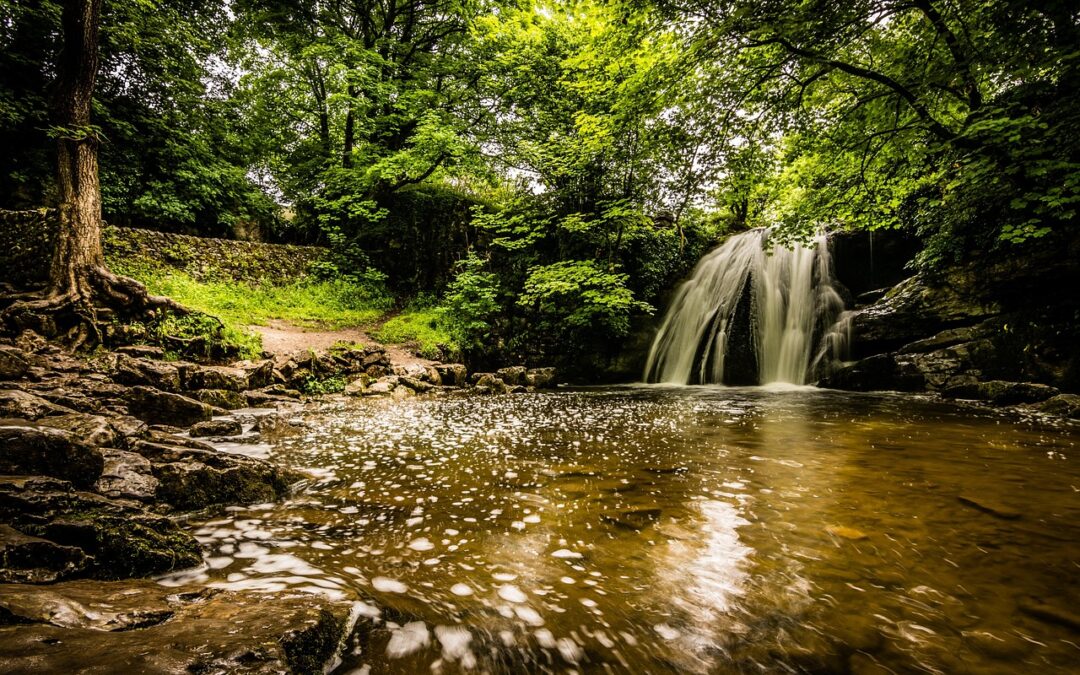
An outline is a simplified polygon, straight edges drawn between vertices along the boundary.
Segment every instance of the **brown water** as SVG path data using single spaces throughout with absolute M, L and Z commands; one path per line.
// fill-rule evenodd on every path
M 165 582 L 200 580 L 231 588 L 299 588 L 355 600 L 363 618 L 340 671 L 368 673 L 488 672 L 707 673 L 749 672 L 966 673 L 1068 672 L 1080 664 L 1080 609 L 1080 474 L 1076 426 L 1009 418 L 906 396 L 845 394 L 818 390 L 629 387 L 509 396 L 327 405 L 308 414 L 309 433 L 269 447 L 270 456 L 318 476 L 289 502 L 228 511 L 197 531 L 209 548 L 206 570 Z

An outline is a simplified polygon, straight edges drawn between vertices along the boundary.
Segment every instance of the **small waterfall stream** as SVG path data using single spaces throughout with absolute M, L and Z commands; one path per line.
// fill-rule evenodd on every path
M 845 322 L 839 320 L 845 305 L 833 285 L 830 257 L 824 234 L 806 244 L 796 243 L 790 248 L 771 242 L 769 229 L 758 229 L 735 235 L 705 256 L 697 265 L 690 278 L 677 291 L 650 350 L 645 372 L 645 381 L 684 384 L 715 383 L 742 385 L 777 383 L 805 384 L 844 349 Z

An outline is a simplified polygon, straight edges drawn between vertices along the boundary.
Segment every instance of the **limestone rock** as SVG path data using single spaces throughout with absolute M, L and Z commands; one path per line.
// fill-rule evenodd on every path
M 219 436 L 236 436 L 241 434 L 243 430 L 241 424 L 238 420 L 227 418 L 222 419 L 214 419 L 207 421 L 198 423 L 192 426 L 189 431 L 190 435 L 194 437 Z
M 120 440 L 120 434 L 109 418 L 97 415 L 83 414 L 67 414 L 43 418 L 37 423 L 40 426 L 58 429 L 69 432 L 76 438 L 94 447 L 113 446 Z
M 75 490 L 70 482 L 41 477 L 1 477 L 0 482 L 0 522 L 6 522 L 23 533 L 82 550 L 90 559 L 84 573 L 105 580 L 160 573 L 195 565 L 201 561 L 200 547 L 194 538 L 169 518 L 142 510 L 133 503 Z
M 1025 403 L 1035 403 L 1049 399 L 1060 393 L 1056 388 L 1041 384 L 1022 382 L 1011 382 L 996 380 L 989 381 L 957 384 L 946 388 L 941 395 L 946 398 L 981 400 L 1000 405 L 1009 405 Z
M 60 415 L 74 413 L 72 409 L 57 405 L 41 397 L 16 389 L 0 390 L 0 418 L 21 418 L 29 420 L 35 420 L 52 415 Z
M 0 426 L 0 474 L 13 475 L 42 475 L 69 480 L 78 486 L 91 486 L 102 473 L 104 461 L 100 452 L 71 433 L 58 429 L 24 426 Z
M 274 362 L 268 359 L 254 362 L 250 361 L 244 361 L 234 364 L 234 368 L 239 368 L 245 372 L 247 380 L 247 388 L 257 389 L 269 386 L 274 383 Z
M 0 524 L 0 581 L 7 583 L 50 583 L 77 575 L 84 570 L 87 564 L 87 556 L 78 548 L 60 545 L 47 540 L 26 535 L 7 525 Z M 3 609 L 0 609 L 0 624 L 4 623 Z
M 420 379 L 408 376 L 401 376 L 399 379 L 399 384 L 417 393 L 423 393 L 432 389 L 433 385 Z
M 221 389 L 206 389 L 190 392 L 190 396 L 208 405 L 219 407 L 228 410 L 234 410 L 244 408 L 248 406 L 248 400 L 245 393 Z
M 222 389 L 239 392 L 249 389 L 248 373 L 244 369 L 221 366 L 187 366 L 181 372 L 184 388 L 188 390 L 207 389 Z
M 549 367 L 544 368 L 533 368 L 528 370 L 525 377 L 525 383 L 529 386 L 537 388 L 553 388 L 556 384 L 556 369 Z
M 142 359 L 150 359 L 161 360 L 165 358 L 165 353 L 162 347 L 146 345 L 124 345 L 113 350 L 117 353 L 126 355 Z
M 154 477 L 158 480 L 157 498 L 181 510 L 195 510 L 214 504 L 243 504 L 272 501 L 286 494 L 289 486 L 286 474 L 268 462 L 237 454 L 142 442 L 138 447 L 138 452 L 152 461 Z
M 453 364 L 438 364 L 434 366 L 439 375 L 441 384 L 445 386 L 463 386 L 467 384 L 468 372 L 466 367 L 462 364 L 455 363 Z
M 1074 419 L 1080 419 L 1080 395 L 1072 394 L 1059 394 L 1032 406 L 1037 410 L 1046 413 Z
M 94 486 L 95 491 L 110 498 L 125 499 L 134 499 L 142 501 L 148 501 L 154 498 L 158 487 L 158 481 L 153 475 L 150 461 L 136 453 L 104 447 L 101 451 L 104 461 L 104 470 Z
M 879 354 L 862 360 L 838 369 L 820 381 L 819 386 L 829 388 L 856 391 L 891 390 L 900 391 L 918 391 L 925 387 L 925 376 L 910 362 L 898 361 L 894 354 Z
M 150 387 L 138 386 L 127 391 L 126 398 L 130 412 L 136 417 L 147 422 L 169 424 L 183 427 L 213 418 L 213 409 L 209 405 L 183 395 L 161 391 Z
M 526 381 L 527 369 L 523 366 L 511 366 L 513 367 L 502 368 L 497 371 L 497 375 L 506 385 L 511 386 L 525 385 Z
M 173 364 L 161 361 L 136 358 L 123 354 L 118 354 L 113 379 L 121 384 L 134 385 L 144 385 L 171 392 L 181 392 L 180 368 Z
M 24 376 L 27 372 L 30 366 L 27 356 L 22 350 L 12 347 L 0 347 L 0 380 L 10 380 L 17 379 Z
M 342 393 L 349 396 L 362 396 L 371 379 L 365 374 L 361 374 L 361 375 L 347 384 Z
M 70 581 L 45 587 L 20 585 L 0 585 L 0 615 L 7 616 L 11 625 L 0 628 L 0 661 L 13 672 L 220 673 L 262 674 L 291 672 L 312 675 L 323 672 L 351 625 L 349 621 L 351 604 L 302 593 L 269 595 L 200 589 L 188 591 L 163 587 L 152 581 L 111 582 Z

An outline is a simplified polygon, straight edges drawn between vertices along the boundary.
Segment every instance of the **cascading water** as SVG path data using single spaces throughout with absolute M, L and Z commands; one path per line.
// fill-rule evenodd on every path
M 824 234 L 806 245 L 795 243 L 791 248 L 771 244 L 769 229 L 757 229 L 733 236 L 699 262 L 688 281 L 679 288 L 651 348 L 645 371 L 645 381 L 684 384 L 710 383 L 745 384 L 789 383 L 802 384 L 839 355 L 845 345 L 846 323 L 840 319 L 844 304 L 833 285 L 830 257 Z

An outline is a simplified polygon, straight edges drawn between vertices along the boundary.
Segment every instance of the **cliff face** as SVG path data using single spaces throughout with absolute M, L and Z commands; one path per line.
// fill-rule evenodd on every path
M 856 359 L 819 382 L 824 387 L 859 390 L 938 391 L 947 396 L 1014 402 L 1034 402 L 1050 398 L 1061 392 L 1080 392 L 1080 236 L 1061 236 L 997 255 L 982 255 L 933 275 L 921 273 L 897 283 L 874 303 L 856 309 L 851 316 L 851 355 Z

